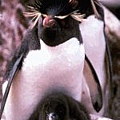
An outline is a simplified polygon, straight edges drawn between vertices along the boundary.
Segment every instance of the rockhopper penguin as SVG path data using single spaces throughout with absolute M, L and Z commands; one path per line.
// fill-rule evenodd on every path
M 21 45 L 16 50 L 12 59 L 8 64 L 8 68 L 5 75 L 5 79 L 9 81 L 13 76 L 13 81 L 9 92 L 4 111 L 4 114 L 7 120 L 27 120 L 31 115 L 38 104 L 42 99 L 46 95 L 53 92 L 53 91 L 57 91 L 65 93 L 69 96 L 78 101 L 81 101 L 82 97 L 83 87 L 83 69 L 86 56 L 85 55 L 85 50 L 81 34 L 79 27 L 79 23 L 84 15 L 80 14 L 84 14 L 88 16 L 94 13 L 92 7 L 90 0 L 35 0 L 35 4 L 31 7 L 32 14 L 28 13 L 31 17 L 34 13 L 36 19 L 33 28 L 28 30 L 23 38 Z M 90 90 L 91 98 L 91 102 L 95 110 L 98 111 L 102 108 L 102 98 L 100 84 L 98 80 L 94 79 L 92 82 L 94 83 L 94 90 Z M 87 58 L 87 63 L 91 68 L 91 64 Z M 90 83 L 86 81 L 88 85 Z M 92 89 L 92 87 L 89 88 Z

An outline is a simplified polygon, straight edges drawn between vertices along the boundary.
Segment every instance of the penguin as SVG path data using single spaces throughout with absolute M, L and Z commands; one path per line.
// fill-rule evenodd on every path
M 95 15 L 89 15 L 86 19 L 85 21 L 84 21 L 79 25 L 81 32 L 85 48 L 85 50 L 86 54 L 89 59 L 89 61 L 88 62 L 85 61 L 83 73 L 84 75 L 83 82 L 84 80 L 83 88 L 83 92 L 86 94 L 83 94 L 81 102 L 82 102 L 90 113 L 93 114 L 101 116 L 110 116 L 110 111 L 112 103 L 113 94 L 112 85 L 112 79 L 113 73 L 111 55 L 109 45 L 109 40 L 107 36 L 106 37 L 105 29 L 104 12 L 101 8 L 103 5 L 96 3 L 98 5 L 94 10 Z M 90 103 L 90 97 L 87 96 L 91 96 L 94 99 L 89 93 L 90 87 L 96 86 L 93 84 L 95 83 L 90 81 L 92 81 L 94 79 L 91 74 L 90 72 L 91 72 L 87 64 L 88 64 L 90 60 L 96 72 L 99 79 L 100 85 L 102 90 L 103 104 L 102 108 L 99 112 L 95 112 L 92 105 L 91 104 L 87 104 L 85 103 Z M 92 87 L 92 90 L 94 95 L 94 90 L 97 91 L 94 89 Z M 88 85 L 85 84 L 85 83 L 87 80 Z M 92 83 L 88 83 L 89 82 L 91 82 Z M 89 85 L 92 84 L 91 86 Z
M 85 13 L 85 18 L 90 15 L 94 14 L 92 6 L 90 0 L 48 0 L 50 1 L 44 0 L 35 0 L 35 4 L 31 8 L 33 13 L 35 13 L 34 19 L 36 18 L 34 26 L 28 30 L 23 38 L 21 45 L 17 49 L 14 54 L 11 61 L 8 64 L 6 73 L 4 78 L 8 83 L 8 87 L 7 87 L 5 96 L 8 96 L 6 104 L 3 99 L 3 104 L 1 109 L 4 109 L 4 113 L 6 120 L 24 120 L 28 119 L 35 109 L 38 104 L 42 99 L 45 94 L 52 93 L 54 91 L 58 91 L 64 93 L 69 96 L 78 101 L 82 100 L 85 92 L 85 101 L 90 96 L 90 103 L 98 113 L 102 107 L 103 103 L 102 98 L 102 93 L 100 83 L 97 75 L 91 63 L 85 53 L 84 41 L 79 28 L 80 22 Z M 89 66 L 92 77 L 92 82 L 94 86 L 89 81 L 89 79 L 83 80 L 84 76 L 83 72 L 85 63 Z M 90 90 L 88 95 L 83 89 L 83 84 L 88 84 Z M 7 83 L 5 82 L 3 86 Z M 4 104 L 5 104 L 5 108 L 4 108 Z
M 56 93 L 52 92 L 54 93 L 48 95 L 44 97 L 43 98 L 40 103 L 39 102 L 35 110 L 34 111 L 31 115 L 29 119 L 26 120 L 70 120 L 68 119 L 75 120 L 73 119 L 82 120 L 90 120 L 90 117 L 87 111 L 83 105 L 79 102 L 75 100 L 69 96 L 68 96 L 63 93 Z

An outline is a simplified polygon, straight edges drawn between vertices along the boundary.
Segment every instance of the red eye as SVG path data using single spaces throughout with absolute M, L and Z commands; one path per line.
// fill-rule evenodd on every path
M 69 3 L 73 2 L 75 0 L 69 0 Z
M 69 2 L 73 7 L 74 8 L 78 5 L 78 1 L 76 0 L 69 0 Z
M 62 26 L 66 26 L 64 25 L 66 24 L 64 20 L 61 20 L 61 21 Z
M 56 21 L 51 17 L 50 16 L 46 16 L 43 20 L 43 26 L 46 27 L 53 27 L 56 23 Z

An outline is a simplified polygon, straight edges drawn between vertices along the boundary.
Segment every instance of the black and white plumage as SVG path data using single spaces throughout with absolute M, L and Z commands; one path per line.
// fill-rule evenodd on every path
M 14 70 L 14 65 L 19 62 L 16 69 L 15 73 L 17 73 L 14 78 L 6 104 L 4 112 L 7 120 L 24 120 L 28 119 L 34 110 L 45 94 L 51 93 L 53 91 L 59 91 L 65 93 L 70 96 L 76 100 L 81 101 L 83 96 L 85 95 L 85 100 L 89 98 L 90 103 L 98 112 L 102 106 L 102 98 L 100 85 L 98 80 L 96 80 L 92 74 L 92 83 L 94 83 L 94 90 L 92 90 L 92 85 L 87 82 L 91 92 L 83 90 L 83 84 L 88 85 L 85 83 L 83 83 L 83 73 L 85 57 L 85 50 L 81 34 L 79 27 L 79 21 L 73 18 L 70 13 L 75 12 L 73 11 L 79 10 L 81 14 L 86 14 L 86 17 L 93 14 L 91 3 L 89 0 L 84 1 L 70 0 L 53 0 L 49 1 L 45 0 L 39 0 L 41 1 L 36 1 L 36 5 L 35 9 L 40 11 L 42 13 L 38 20 L 38 24 L 35 24 L 34 28 L 27 31 L 26 35 L 24 37 L 20 47 L 16 51 L 13 58 L 9 64 L 8 69 L 6 73 L 5 79 L 9 80 L 9 77 Z M 61 16 L 67 16 L 67 17 L 61 19 Z M 88 61 L 87 62 L 88 67 L 90 65 Z M 92 105 L 90 100 L 91 100 L 92 98 Z
M 52 93 L 52 94 L 45 96 L 42 100 L 37 106 L 35 110 L 32 114 L 28 120 L 75 120 L 73 119 L 80 120 L 90 120 L 90 119 L 89 115 L 87 111 L 81 103 L 66 95 L 62 93 Z

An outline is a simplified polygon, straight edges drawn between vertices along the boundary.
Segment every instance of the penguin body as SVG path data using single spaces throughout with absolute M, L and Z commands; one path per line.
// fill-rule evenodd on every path
M 99 81 L 102 89 L 103 99 L 105 99 L 107 100 L 106 95 L 107 81 L 108 81 L 107 78 L 105 62 L 106 46 L 104 31 L 104 25 L 103 21 L 96 19 L 94 15 L 91 15 L 84 21 L 80 24 L 81 33 L 84 41 L 85 51 L 89 59 L 94 67 L 99 78 Z M 90 98 L 83 97 L 82 102 L 89 110 L 92 113 L 99 115 L 103 115 L 105 111 L 104 112 L 105 103 L 104 103 L 103 107 L 99 113 L 95 112 L 92 105 L 90 104 L 86 104 L 84 103 L 89 103 L 91 101 Z M 89 96 L 89 92 L 87 92 L 89 90 L 88 86 L 84 83 L 83 85 L 83 89 L 87 89 L 85 90 L 87 95 L 85 96 Z M 85 66 L 84 69 L 85 72 L 87 72 L 87 66 Z M 91 77 L 87 75 L 86 76 L 88 76 L 87 79 L 89 78 L 90 81 Z M 85 77 L 83 78 L 86 79 Z M 102 100 L 104 101 L 106 100 Z
M 6 105 L 7 106 L 5 109 L 5 114 L 7 113 L 6 119 L 13 120 L 26 120 L 33 111 L 36 106 L 36 105 L 44 95 L 45 94 L 51 93 L 53 91 L 61 91 L 64 93 L 68 93 L 68 95 L 79 101 L 81 100 L 82 84 L 82 74 L 84 62 L 84 57 L 85 53 L 84 52 L 84 47 L 81 45 L 80 47 L 79 41 L 75 38 L 73 38 L 68 41 L 55 47 L 52 47 L 46 46 L 46 44 L 41 41 L 41 49 L 39 50 L 34 50 L 30 51 L 24 60 L 23 65 L 20 71 L 13 82 L 8 98 Z M 72 51 L 70 50 L 73 49 Z M 18 115 L 21 114 L 20 116 Z

